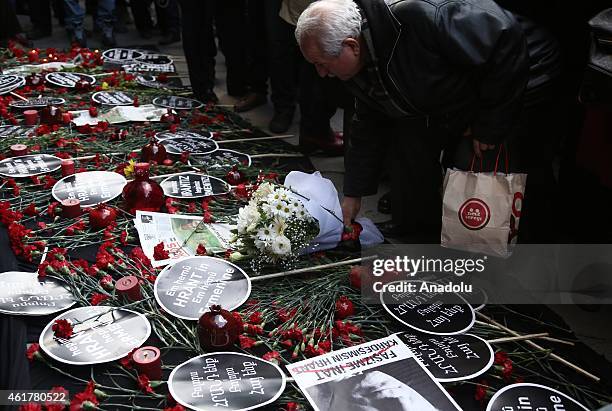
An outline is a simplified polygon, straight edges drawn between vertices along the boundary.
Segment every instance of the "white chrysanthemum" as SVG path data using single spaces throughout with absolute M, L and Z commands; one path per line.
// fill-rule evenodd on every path
M 237 229 L 239 234 L 244 234 L 253 231 L 259 222 L 260 220 L 260 214 L 255 206 L 247 205 L 239 210 L 237 222 Z
M 274 191 L 274 186 L 268 182 L 263 182 L 258 188 L 252 195 L 252 200 L 256 203 L 265 198 Z
M 291 253 L 291 242 L 287 237 L 283 236 L 279 236 L 274 239 L 271 249 L 273 253 L 279 256 L 283 256 L 287 255 Z

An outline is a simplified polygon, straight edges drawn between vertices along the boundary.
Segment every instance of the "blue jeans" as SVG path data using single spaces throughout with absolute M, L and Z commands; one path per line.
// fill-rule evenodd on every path
M 64 0 L 65 18 L 66 29 L 73 32 L 78 37 L 84 37 L 83 26 L 83 22 L 85 13 L 78 0 Z M 98 0 L 98 3 L 96 21 L 97 26 L 101 29 L 104 36 L 108 37 L 112 36 L 114 19 L 115 0 Z

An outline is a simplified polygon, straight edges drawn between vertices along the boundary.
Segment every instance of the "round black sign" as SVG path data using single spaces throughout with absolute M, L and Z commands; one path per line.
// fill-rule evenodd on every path
M 380 298 L 384 308 L 394 318 L 401 323 L 415 330 L 426 333 L 441 335 L 452 335 L 462 333 L 470 329 L 474 323 L 475 319 L 474 310 L 465 299 L 456 293 L 439 290 L 443 285 L 431 282 L 414 280 L 415 281 L 397 281 L 386 284 L 384 291 L 380 293 Z
M 29 108 L 34 108 L 43 107 L 51 105 L 60 105 L 65 103 L 65 99 L 61 98 L 53 97 L 42 97 L 38 98 L 31 98 L 26 101 L 19 100 L 10 103 L 11 107 L 24 109 Z
M 32 127 L 17 126 L 9 125 L 0 126 L 0 138 L 12 137 L 15 138 L 25 138 L 34 133 L 34 128 Z
M 0 95 L 8 93 L 24 85 L 25 83 L 25 78 L 21 76 L 15 75 L 4 75 L 0 74 Z
M 433 375 L 439 382 L 451 382 L 471 379 L 487 371 L 494 362 L 494 353 L 489 343 L 481 338 L 470 334 L 447 335 L 441 336 L 416 332 L 400 333 L 399 338 L 407 345 L 417 358 Z
M 199 108 L 203 106 L 203 102 L 189 98 L 177 96 L 158 96 L 151 102 L 157 106 L 175 109 L 180 110 L 186 110 Z
M 212 133 L 207 131 L 199 130 L 189 130 L 179 129 L 171 133 L 170 131 L 159 132 L 155 134 L 155 138 L 160 141 L 166 139 L 179 137 L 202 138 L 208 139 L 212 139 Z
M 198 198 L 226 194 L 230 192 L 231 188 L 226 182 L 218 178 L 193 172 L 188 172 L 182 174 L 171 176 L 161 182 L 161 186 L 166 196 L 177 198 Z
M 100 91 L 93 94 L 91 98 L 96 103 L 103 105 L 115 106 L 130 105 L 134 104 L 134 97 L 126 93 L 119 91 Z
M 152 75 L 148 75 L 143 74 L 143 75 L 136 75 L 136 81 L 140 84 L 147 87 L 161 89 L 165 88 L 166 89 L 180 89 L 183 87 L 174 86 L 169 83 L 163 83 L 158 81 L 156 76 Z
M 236 165 L 243 165 L 247 167 L 251 167 L 251 157 L 247 154 L 232 150 L 224 149 L 218 149 L 212 153 L 200 156 L 192 156 L 189 161 L 196 165 L 202 165 L 209 168 L 221 168 Z
M 247 354 L 227 352 L 218 352 L 199 356 L 191 359 L 176 367 L 169 376 L 168 387 L 171 395 L 177 402 L 190 409 L 206 411 L 219 408 L 233 411 L 254 409 L 273 402 L 283 393 L 286 383 L 285 376 L 281 369 L 275 364 Z
M 55 318 L 45 327 L 40 336 L 39 343 L 42 349 L 52 358 L 63 363 L 75 365 L 83 365 L 103 363 L 117 360 L 124 357 L 134 349 L 141 346 L 148 338 L 151 332 L 150 323 L 144 315 L 126 309 L 103 306 L 87 306 L 73 309 L 61 314 Z M 55 337 L 52 327 L 54 322 L 60 319 L 69 320 L 73 328 L 73 335 L 67 339 Z
M 175 137 L 161 140 L 161 142 L 165 147 L 168 153 L 173 154 L 182 154 L 183 152 L 187 152 L 191 154 L 206 154 L 211 153 L 218 149 L 218 145 L 213 139 L 186 137 Z
M 173 60 L 167 55 L 158 54 L 150 53 L 145 53 L 136 59 L 141 62 L 148 64 L 157 65 L 169 65 L 173 63 Z
M 472 284 L 470 291 L 459 291 L 458 294 L 462 296 L 467 301 L 468 301 L 475 311 L 478 311 L 485 307 L 488 300 L 488 296 L 485 291 L 485 290 Z M 445 285 L 456 281 L 458 277 L 454 275 L 445 275 L 440 278 L 440 273 L 430 273 L 429 275 L 425 275 L 418 277 L 424 281 L 429 281 Z
M 61 168 L 61 159 L 52 155 L 44 154 L 37 154 L 35 155 L 27 155 L 15 157 L 11 157 L 0 161 L 0 175 L 8 177 L 18 178 L 27 177 L 49 173 Z
M 243 304 L 249 296 L 251 291 L 251 280 L 242 269 L 224 259 L 206 256 L 196 256 L 182 259 L 167 267 L 159 274 L 154 285 L 154 293 L 157 301 L 167 312 L 179 318 L 190 320 L 198 320 L 203 313 L 208 312 L 211 305 L 221 305 L 223 309 L 232 310 Z
M 39 277 L 37 273 L 17 272 L 8 272 L 0 273 L 0 312 L 3 313 L 17 315 L 30 315 L 32 316 L 52 314 L 70 307 L 76 302 L 67 285 L 58 279 L 49 276 Z
M 109 49 L 103 52 L 102 56 L 105 61 L 119 63 L 123 63 L 138 59 L 143 56 L 143 53 L 140 51 L 132 49 L 120 48 L 112 48 L 114 49 Z
M 495 393 L 489 402 L 486 409 L 488 411 L 521 410 L 551 410 L 578 411 L 589 410 L 587 408 L 568 396 L 556 390 L 543 385 L 528 383 L 521 383 L 507 386 Z
M 101 203 L 107 202 L 115 198 L 121 194 L 124 187 L 127 183 L 126 179 L 120 174 L 108 171 L 88 171 L 67 176 L 57 182 L 52 189 L 52 194 L 55 199 L 60 202 L 67 199 L 79 199 L 81 207 L 91 207 Z
M 90 84 L 94 84 L 96 81 L 95 77 L 86 74 L 73 72 L 51 72 L 46 74 L 45 79 L 50 83 L 62 87 L 72 88 L 76 87 L 76 83 L 80 80 L 87 80 Z

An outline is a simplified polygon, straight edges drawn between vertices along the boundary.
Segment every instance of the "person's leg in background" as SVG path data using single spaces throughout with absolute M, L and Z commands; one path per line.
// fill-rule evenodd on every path
M 27 34 L 31 40 L 36 40 L 50 36 L 52 32 L 51 9 L 49 0 L 28 0 L 28 4 L 30 12 L 30 18 L 32 25 L 32 29 Z
M 114 29 L 115 33 L 125 33 L 129 32 L 127 25 L 132 23 L 128 12 L 126 0 L 116 0 L 115 9 L 114 13 L 115 17 Z
M 281 1 L 275 0 L 267 1 L 266 19 L 269 30 L 269 38 L 268 45 L 270 52 L 270 66 L 271 98 L 274 108 L 274 115 L 269 124 L 270 131 L 277 133 L 285 133 L 292 123 L 296 107 L 298 92 L 298 83 L 299 63 L 302 57 L 294 35 L 295 27 L 279 16 Z
M 226 70 L 226 82 L 228 95 L 236 97 L 242 97 L 247 93 L 248 89 L 247 54 L 244 37 L 242 30 L 246 25 L 246 0 L 214 0 L 215 24 L 219 41 L 219 47 L 225 56 Z
M 7 0 L 0 0 L 0 47 L 7 47 L 9 38 L 10 39 L 16 38 L 20 43 L 27 40 L 23 34 L 22 30 L 13 5 Z M 22 36 L 21 40 L 17 37 L 21 35 Z
M 65 26 L 65 22 L 64 19 L 65 13 L 63 4 L 63 0 L 51 0 L 52 7 L 54 16 L 58 19 L 58 24 L 61 26 Z
M 97 25 L 100 29 L 102 33 L 102 44 L 106 47 L 114 47 L 117 43 L 114 35 L 115 9 L 115 0 L 98 0 L 96 19 Z
M 181 37 L 180 32 L 181 28 L 180 17 L 177 0 L 167 0 L 163 2 L 156 2 L 156 9 L 162 32 L 162 38 L 159 43 L 161 45 L 169 45 L 181 41 Z
M 71 44 L 75 43 L 82 47 L 87 47 L 87 42 L 83 25 L 85 13 L 78 0 L 64 0 L 64 10 L 65 16 L 64 18 L 66 30 Z
M 247 55 L 248 73 L 248 81 L 249 89 L 246 95 L 239 100 L 234 107 L 236 112 L 245 112 L 262 105 L 266 104 L 267 100 L 269 69 L 269 56 L 272 51 L 268 48 L 269 28 L 266 21 L 266 13 L 269 1 L 267 0 L 247 0 L 247 19 L 248 47 L 246 51 Z M 278 0 L 270 0 L 274 2 Z
M 215 78 L 215 57 L 217 52 L 212 24 L 213 20 L 213 5 L 211 1 L 188 0 L 178 0 L 181 8 L 183 48 L 188 67 L 190 82 L 195 98 L 205 103 L 219 101 L 213 90 Z
M 150 11 L 151 0 L 130 0 L 130 5 L 135 25 L 141 37 L 145 39 L 151 39 L 153 35 L 153 24 Z
M 329 91 L 335 87 L 334 82 L 340 81 L 333 78 L 320 78 L 314 66 L 302 58 L 299 79 L 299 100 L 301 116 L 299 142 L 301 150 L 308 154 L 319 151 L 326 155 L 335 156 L 342 155 L 344 151 L 343 140 L 333 132 L 330 126 L 330 120 L 337 108 L 336 100 Z

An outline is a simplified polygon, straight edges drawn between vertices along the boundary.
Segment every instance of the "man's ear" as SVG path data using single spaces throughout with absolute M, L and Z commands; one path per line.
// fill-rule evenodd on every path
M 351 38 L 347 38 L 343 41 L 343 45 L 347 46 L 351 49 L 355 56 L 359 56 L 360 55 L 361 47 L 360 43 L 357 39 Z

